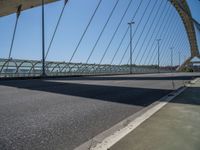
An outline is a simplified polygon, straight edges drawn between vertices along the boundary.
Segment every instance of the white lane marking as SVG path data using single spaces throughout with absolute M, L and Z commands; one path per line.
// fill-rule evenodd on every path
M 128 124 L 127 126 L 123 128 L 118 131 L 117 131 L 111 135 L 107 137 L 101 142 L 96 144 L 96 146 L 90 148 L 90 150 L 107 150 L 119 141 L 124 137 L 135 129 L 140 125 L 146 120 L 149 118 L 163 107 L 170 101 L 175 97 L 184 91 L 187 88 L 183 88 L 180 90 L 172 96 L 168 97 L 164 102 L 159 102 L 158 104 L 151 108 L 141 115 Z
M 177 91 L 171 93 L 166 96 L 165 96 L 156 102 L 155 101 L 152 105 L 148 106 L 140 111 L 125 119 L 119 123 L 115 125 L 109 129 L 92 138 L 92 139 L 82 144 L 76 148 L 74 149 L 77 150 L 107 150 L 115 144 L 125 136 L 136 128 L 145 121 L 145 117 L 147 119 L 149 118 L 160 109 L 163 107 L 170 101 L 183 92 L 186 88 L 190 86 L 189 84 L 186 84 L 185 87 Z M 121 127 L 125 122 L 128 122 L 125 126 Z M 150 112 L 146 110 L 150 110 L 151 108 L 155 109 L 151 111 Z M 140 115 L 143 114 L 145 113 L 144 117 Z M 191 81 L 194 82 L 194 80 Z M 135 125 L 134 123 L 135 121 Z

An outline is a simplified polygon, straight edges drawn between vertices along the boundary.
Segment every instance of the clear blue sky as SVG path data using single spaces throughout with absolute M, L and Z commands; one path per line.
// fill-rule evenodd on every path
M 153 23 L 153 19 L 155 15 L 159 16 L 168 6 L 170 10 L 174 14 L 170 21 L 171 28 L 167 32 L 157 37 L 162 39 L 161 44 L 161 51 L 165 51 L 162 58 L 163 64 L 169 64 L 169 49 L 172 45 L 175 50 L 174 58 L 177 65 L 178 61 L 178 51 L 181 51 L 181 61 L 189 54 L 189 47 L 185 31 L 181 21 L 175 9 L 168 4 L 166 5 L 164 0 L 163 2 L 156 0 L 151 0 L 150 5 L 133 39 L 133 47 L 135 47 L 133 58 L 135 61 L 138 54 L 137 64 L 142 57 L 142 55 L 148 43 L 143 41 L 147 35 L 147 41 L 153 33 L 153 29 L 157 21 L 163 19 L 157 17 L 152 27 L 150 28 L 151 23 Z M 98 2 L 98 0 L 70 0 L 67 5 L 60 25 L 47 60 L 60 61 L 68 61 L 70 58 Z M 40 60 L 41 58 L 41 7 L 35 8 L 22 12 L 19 22 L 13 49 L 12 58 Z M 85 62 L 107 18 L 116 1 L 117 0 L 103 0 L 103 1 L 92 23 L 73 60 L 73 62 Z M 130 0 L 120 0 L 112 17 L 89 62 L 92 63 L 99 63 L 104 51 L 110 40 L 112 35 L 118 24 Z M 0 58 L 7 58 L 8 56 L 15 19 L 15 14 L 0 18 Z M 45 6 L 45 19 L 46 49 L 50 40 L 63 4 L 62 0 L 59 2 L 53 3 Z M 103 63 L 109 63 L 116 50 L 121 39 L 127 27 L 127 23 L 132 17 L 140 1 L 136 0 L 133 0 L 132 4 L 128 11 L 106 56 Z M 200 11 L 200 2 L 197 0 L 189 0 L 189 4 L 192 10 L 193 17 L 197 19 L 200 23 L 199 9 Z M 135 23 L 133 30 L 136 28 L 147 4 L 149 0 L 144 0 L 135 19 Z M 126 36 L 125 40 L 114 62 L 116 65 L 119 62 L 129 41 L 129 36 Z M 145 24 L 154 5 L 156 4 L 145 30 L 140 39 L 139 42 L 136 46 L 136 42 L 139 38 Z M 149 50 L 144 54 L 144 58 L 152 59 L 148 57 L 152 51 Z M 123 63 L 127 63 L 129 57 L 129 53 L 126 53 Z M 155 50 L 156 47 L 155 38 L 151 42 Z M 163 22 L 159 21 L 158 26 Z M 156 11 L 161 7 L 160 11 Z M 172 41 L 176 41 L 174 45 Z M 167 28 L 162 29 L 167 31 Z M 177 28 L 177 24 L 180 26 Z

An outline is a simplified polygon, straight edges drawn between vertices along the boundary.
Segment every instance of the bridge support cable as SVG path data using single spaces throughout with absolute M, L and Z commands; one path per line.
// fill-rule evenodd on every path
M 183 49 L 188 49 L 188 50 L 185 50 L 185 51 L 181 52 L 181 54 L 183 59 L 182 58 L 183 62 L 181 62 L 181 65 L 178 68 L 180 68 L 182 66 L 182 64 L 184 64 L 184 62 L 186 62 L 187 59 L 190 58 L 191 61 L 191 56 L 190 56 L 190 52 L 188 48 L 188 45 L 185 45 L 185 47 Z M 182 41 L 182 44 L 184 44 L 184 41 Z M 179 50 L 180 50 L 180 49 Z M 189 53 L 188 53 L 189 52 Z
M 177 51 L 181 53 L 181 54 L 185 52 L 186 51 L 181 51 L 183 48 L 183 46 L 185 42 L 185 40 L 181 40 L 183 41 L 179 41 L 179 44 L 178 42 L 175 49 L 177 49 Z M 163 61 L 161 65 L 165 65 L 168 64 L 168 59 L 167 58 L 169 54 L 167 55 L 166 51 L 165 54 L 162 55 L 166 57 L 163 57 Z M 189 46 L 185 45 L 184 48 Z M 178 54 L 178 53 L 177 52 L 177 54 Z
M 88 29 L 90 26 L 99 8 L 102 2 L 102 0 L 99 0 L 99 1 L 90 19 L 82 35 L 81 36 L 79 41 L 75 49 L 74 50 L 72 55 L 70 59 L 69 58 L 69 63 L 72 61 L 80 45 L 82 41 L 85 36 L 86 32 L 87 34 Z
M 189 49 L 190 48 L 190 44 L 188 39 L 187 34 L 186 32 L 182 32 L 181 29 L 179 29 L 181 33 L 179 34 L 183 34 L 179 36 L 177 41 L 179 40 L 179 43 L 179 44 L 178 43 L 178 42 L 175 42 L 178 44 L 176 45 L 180 45 L 178 46 L 177 46 L 177 50 L 184 52 L 184 51 Z M 182 26 L 182 30 L 185 31 L 185 30 L 184 26 Z M 182 21 L 181 19 L 180 22 L 181 26 L 182 25 Z
M 181 48 L 186 50 L 184 51 L 182 51 L 181 54 L 183 56 L 187 56 L 184 54 L 188 53 L 187 48 L 188 50 L 188 45 L 184 43 L 186 42 L 183 40 L 179 40 L 178 47 L 177 45 L 175 49 L 179 50 L 180 51 L 181 50 L 180 47 L 183 47 Z M 169 50 L 165 51 L 164 57 L 165 56 L 166 56 L 164 60 L 161 65 L 166 66 L 170 66 L 170 63 L 167 62 L 170 61 L 166 58 L 170 58 L 171 53 L 170 50 Z M 186 60 L 188 58 L 186 57 L 183 59 L 185 63 Z M 184 47 L 181 45 L 186 45 Z
M 187 58 L 191 57 L 191 54 L 189 49 L 188 46 L 185 48 L 185 51 L 183 55 L 184 60 L 183 64 L 187 59 Z
M 189 45 L 188 44 L 190 43 L 184 42 L 189 40 L 187 39 L 180 39 L 178 44 L 177 45 L 177 50 L 180 50 L 178 51 L 182 50 L 181 53 L 185 53 L 187 50 L 188 48 L 189 50 Z M 183 38 L 185 37 L 181 35 L 178 37 L 183 37 Z M 164 61 L 167 62 L 167 60 Z
M 178 46 L 174 47 L 173 48 L 175 53 L 176 52 L 175 54 L 174 52 L 173 54 L 174 58 L 176 58 L 176 56 L 177 52 L 179 49 L 178 47 L 177 49 Z M 168 64 L 169 60 L 168 59 L 164 59 L 163 62 L 163 66 Z M 167 56 L 164 58 L 170 58 L 170 51 L 164 55 Z M 174 66 L 175 64 L 175 60 L 179 60 L 177 59 L 174 59 Z M 177 64 L 176 66 L 178 66 Z M 179 43 L 179 45 L 180 45 L 180 44 Z
M 126 36 L 129 30 L 129 28 L 128 26 L 124 34 L 123 35 L 123 36 L 116 51 L 115 50 L 115 54 L 114 54 L 112 59 L 111 60 L 110 64 L 113 64 L 113 62 L 117 55 L 122 45 L 122 43 L 123 43 Z M 144 0 L 140 0 L 140 2 L 137 8 L 136 7 L 136 11 L 135 11 L 133 16 L 132 17 L 131 22 L 133 22 L 136 16 L 137 15 L 143 1 Z
M 153 6 L 150 12 L 147 20 L 143 28 L 142 27 L 142 32 L 140 33 L 139 38 L 138 38 L 136 43 L 133 49 L 132 55 L 133 55 L 140 41 L 140 40 L 144 33 L 145 29 L 146 29 L 150 19 L 153 13 L 153 11 L 154 11 L 158 1 L 156 1 Z M 151 29 L 153 23 L 153 21 L 150 26 Z M 127 62 L 127 65 L 130 61 L 130 58 Z M 160 7 L 160 5 L 158 8 L 159 11 Z M 161 6 L 162 2 L 162 0 L 160 4 Z M 135 65 L 135 60 L 134 63 Z M 128 46 L 129 48 L 129 45 Z
M 145 15 L 148 9 L 148 8 L 150 5 L 151 0 L 149 0 L 148 3 L 145 8 L 143 12 L 142 16 L 137 24 L 137 25 L 132 36 L 133 39 L 135 35 L 138 30 L 139 27 L 144 18 Z M 124 57 L 127 52 L 130 45 L 130 43 L 129 43 L 125 50 L 121 59 L 119 63 L 120 66 L 122 62 L 124 58 Z
M 176 40 L 175 39 L 173 44 L 176 42 L 177 43 L 177 46 L 175 48 L 180 51 L 181 47 L 183 47 L 184 44 L 185 44 L 185 41 L 181 39 L 181 40 L 179 40 L 179 42 L 176 42 Z M 167 56 L 169 56 L 169 55 L 167 55 L 167 53 L 166 52 L 163 52 L 163 56 L 166 56 L 166 57 L 163 58 L 163 62 L 162 63 L 164 65 L 167 64 L 167 61 L 168 61 Z M 177 33 L 177 35 L 181 34 L 181 33 Z M 181 37 L 181 35 L 177 37 Z M 187 45 L 185 45 L 186 47 Z M 165 59 L 164 59 L 165 58 Z
M 60 23 L 65 9 L 66 7 L 66 3 L 67 5 L 68 0 L 64 0 L 64 5 L 63 6 L 60 14 L 55 28 L 51 39 L 49 44 L 45 57 L 45 61 L 47 59 L 49 52 L 51 48 L 53 42 L 58 29 Z
M 167 34 L 163 40 L 164 41 L 161 47 L 160 56 L 161 60 L 163 60 L 163 56 L 167 56 L 166 55 L 162 55 L 168 51 L 164 51 L 164 48 L 168 49 L 169 45 L 172 45 L 174 48 L 174 43 L 176 38 L 175 38 L 179 32 L 177 32 L 179 28 L 178 24 L 177 23 L 173 29 L 172 33 L 178 33 L 176 34 Z M 155 63 L 157 54 L 155 54 L 152 60 L 152 64 L 154 64 Z
M 160 35 L 165 35 L 165 38 L 167 33 L 168 35 L 168 32 L 173 24 L 173 20 L 174 16 L 172 13 L 173 12 L 170 12 L 169 16 L 170 17 L 166 19 L 166 24 L 165 22 L 164 26 L 160 26 L 163 28 L 159 28 L 162 30 L 159 30 L 158 34 L 157 32 L 157 35 L 154 40 L 151 46 L 150 51 L 152 51 L 151 55 L 147 56 L 149 57 L 146 57 L 150 59 L 146 59 L 145 61 L 145 65 L 146 63 L 149 65 L 152 60 L 153 56 L 154 56 L 156 51 L 156 47 L 155 43 L 156 39 L 160 38 L 162 36 Z M 147 60 L 149 61 L 147 62 L 146 61 Z
M 15 37 L 18 24 L 19 19 L 21 12 L 22 5 L 18 6 L 18 8 L 16 14 L 16 21 L 15 22 L 13 34 L 10 47 L 8 58 L 8 64 L 7 62 L 6 73 L 8 71 L 9 63 L 9 61 L 11 58 L 13 48 Z
M 160 54 L 160 58 L 162 61 L 162 51 L 165 47 L 167 43 L 168 42 L 172 39 L 169 38 L 172 37 L 172 34 L 169 33 L 170 29 L 174 29 L 172 25 L 174 25 L 172 20 L 172 23 L 167 26 L 169 26 L 167 30 L 161 34 L 160 34 L 158 38 L 162 38 L 162 42 L 163 41 L 160 49 L 161 49 Z M 156 60 L 157 56 L 157 45 L 154 45 L 153 50 L 153 52 L 148 62 L 148 65 L 153 64 L 154 64 L 157 59 Z M 156 38 L 154 42 L 155 44 L 156 40 Z M 174 31 L 176 31 L 175 29 Z M 165 37 L 162 37 L 163 36 Z
M 184 32 L 181 31 L 180 29 L 179 29 L 180 28 L 180 25 L 178 26 L 179 28 L 176 29 L 178 30 L 179 33 L 176 34 L 174 34 L 176 36 L 176 38 L 174 36 L 173 47 L 175 43 L 175 40 L 177 44 L 179 44 L 180 45 L 181 41 L 184 41 L 184 39 L 183 39 L 185 36 L 180 34 L 184 34 Z M 167 56 L 165 55 L 166 51 L 163 51 L 162 56 L 161 56 L 161 60 L 164 56 Z M 177 37 L 181 37 L 177 39 Z M 177 41 L 179 41 L 178 43 Z M 179 36 L 178 36 L 179 35 Z M 176 40 L 177 39 L 177 40 Z M 178 48 L 178 47 L 177 47 Z
M 155 28 L 152 27 L 154 27 L 155 22 L 158 17 L 158 14 L 160 19 L 161 16 L 160 17 L 159 13 L 161 9 L 163 7 L 161 7 L 163 3 L 165 1 L 166 2 L 168 2 L 164 0 L 163 2 L 162 0 L 161 1 L 161 3 L 160 3 L 156 12 L 153 19 L 147 32 L 146 31 L 146 35 L 145 35 L 142 43 L 139 49 L 139 52 L 138 52 L 136 57 L 134 61 L 134 64 L 136 64 L 138 58 L 141 52 L 143 52 L 142 56 L 143 54 L 144 56 L 145 51 L 142 51 L 144 45 L 147 40 L 148 37 L 149 39 L 149 35 L 151 32 L 152 28 L 154 29 L 154 30 L 151 35 L 150 38 L 150 40 L 153 35 L 156 28 L 156 25 Z M 164 13 L 164 12 L 163 10 L 161 13 L 161 15 Z M 155 24 L 158 24 L 159 20 L 158 22 Z M 165 7 L 165 2 L 164 5 Z
M 165 44 L 164 42 L 161 47 L 160 56 L 161 60 L 163 60 L 163 57 L 167 55 L 162 55 L 165 53 L 167 53 L 167 51 L 164 51 L 164 48 L 167 47 L 166 49 L 168 49 L 169 45 L 172 45 L 174 48 L 174 45 L 176 41 L 176 36 L 179 35 L 180 35 L 180 31 L 179 30 L 178 31 L 179 27 L 177 23 L 173 29 L 172 33 L 173 33 L 175 34 L 171 34 L 168 36 L 168 40 L 164 40 Z M 158 55 L 155 55 L 152 60 L 152 64 L 154 64 L 156 60 L 156 56 Z M 164 37 L 163 39 L 165 39 Z
M 176 40 L 176 35 L 180 35 L 180 33 L 178 33 L 176 34 L 172 34 L 167 37 L 168 39 L 164 40 L 164 42 L 166 42 L 161 45 L 160 58 L 162 61 L 166 59 L 167 60 L 168 59 L 167 54 L 168 51 L 164 49 L 168 49 L 169 47 L 169 45 L 173 45 L 173 48 Z M 155 64 L 156 63 L 156 59 L 155 59 L 157 54 L 155 54 L 152 60 L 152 64 Z M 175 29 L 174 32 L 175 33 L 178 29 L 178 25 L 176 29 L 177 29 L 176 31 Z
M 150 64 L 148 63 L 154 54 L 155 52 L 154 46 L 155 42 L 156 39 L 160 38 L 160 35 L 162 35 L 166 32 L 164 31 L 168 31 L 170 28 L 170 24 L 171 24 L 170 20 L 174 17 L 173 16 L 172 12 L 170 12 L 170 7 L 169 5 L 167 12 L 165 16 L 161 22 L 160 26 L 159 26 L 155 36 L 153 39 L 152 44 L 151 42 L 151 47 L 150 45 L 146 45 L 148 46 L 145 48 L 149 50 L 149 54 L 151 55 L 147 55 L 145 59 L 144 60 L 143 64 Z
M 96 47 L 102 36 L 110 20 L 113 15 L 114 11 L 115 11 L 117 6 L 119 2 L 119 0 L 117 0 L 109 15 L 106 22 L 103 27 L 94 45 L 86 61 L 86 65 L 88 63 L 92 55 L 96 48 Z
M 159 24 L 161 19 L 161 24 L 165 21 L 162 19 L 165 19 L 169 10 L 169 7 L 166 8 L 163 10 L 167 10 L 165 11 L 161 11 L 163 12 L 159 14 L 161 15 L 157 18 L 159 18 L 158 21 L 154 27 L 153 31 L 151 35 L 151 36 L 148 41 L 141 57 L 140 58 L 138 65 L 141 65 L 142 60 L 146 60 L 144 58 L 148 50 L 148 48 L 150 44 L 151 43 L 154 36 L 156 32 L 157 27 L 158 28 L 161 28 L 162 24 L 160 27 Z M 164 8 L 166 6 L 165 4 Z M 140 50 L 142 48 L 141 46 Z
M 145 49 L 140 59 L 138 65 L 142 65 L 142 62 L 144 60 L 145 61 L 145 59 L 147 59 L 148 55 L 146 55 L 147 51 L 148 51 L 148 48 L 151 42 L 154 42 L 154 41 L 152 41 L 153 38 L 152 38 L 154 34 L 152 34 L 152 36 L 150 38 L 147 45 L 147 44 Z M 151 51 L 149 51 L 149 55 Z M 146 55 L 146 58 L 144 58 L 145 56 Z M 155 27 L 158 26 L 156 25 Z M 145 65 L 144 63 L 143 65 Z M 155 32 L 155 31 L 154 31 Z M 154 39 L 155 40 L 155 39 Z
M 163 2 L 162 0 L 161 1 L 160 5 L 159 5 L 156 13 L 153 18 L 153 21 L 152 21 L 148 30 L 147 32 L 146 30 L 146 34 L 144 40 L 143 38 L 142 47 L 141 49 L 138 49 L 138 53 L 136 55 L 134 62 L 135 65 L 136 63 L 136 62 L 140 54 L 141 50 L 143 47 L 144 43 L 145 43 L 148 36 L 151 30 L 155 20 L 157 17 L 159 11 Z M 137 43 L 136 43 L 134 48 L 134 52 L 136 52 L 136 49 L 139 43 L 141 38 L 142 38 L 143 34 L 144 30 L 145 31 L 146 28 L 147 27 L 143 28 L 143 32 L 142 33 L 138 39 Z M 130 61 L 129 59 L 128 63 Z M 148 18 L 149 19 L 151 16 Z M 146 24 L 148 23 L 147 21 Z
M 103 55 L 100 60 L 98 64 L 100 65 L 102 62 L 110 47 L 119 29 L 128 11 L 133 1 L 134 0 L 130 0 L 121 18 L 118 24 L 116 29 L 115 30 L 109 42 L 109 43 L 104 51 Z
M 18 6 L 18 8 L 16 14 L 16 20 L 13 33 L 12 39 L 9 52 L 8 58 L 10 59 L 12 54 L 13 46 L 15 38 L 17 28 L 19 19 L 21 12 L 22 5 Z
M 166 66 L 167 64 L 169 64 L 168 62 L 169 62 L 169 58 L 170 58 L 170 51 L 169 50 L 164 51 L 162 54 L 164 54 L 165 57 L 163 57 L 163 59 L 162 59 L 163 61 L 161 62 L 162 64 L 161 65 Z M 180 42 L 179 45 L 177 45 L 175 47 L 172 48 L 177 51 L 179 50 L 179 48 L 177 48 L 180 45 Z M 174 57 L 176 53 L 174 53 Z M 175 42 L 172 45 L 175 44 Z M 175 41 L 175 40 L 174 40 Z M 169 49 L 169 48 L 168 48 Z M 165 53 L 165 54 L 164 53 Z

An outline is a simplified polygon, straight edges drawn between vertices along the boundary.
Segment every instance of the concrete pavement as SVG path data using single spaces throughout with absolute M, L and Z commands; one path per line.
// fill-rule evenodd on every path
M 109 150 L 170 150 L 199 150 L 200 148 L 200 89 L 200 79 L 195 84 L 191 84 L 189 88 L 188 88 L 180 95 L 174 99 L 163 108 L 159 111 L 137 128 L 116 144 Z

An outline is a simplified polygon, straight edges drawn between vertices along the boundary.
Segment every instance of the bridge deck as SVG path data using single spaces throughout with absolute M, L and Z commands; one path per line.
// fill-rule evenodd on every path
M 175 74 L 171 78 L 171 74 L 133 75 L 108 76 L 100 77 L 98 76 L 92 77 L 67 78 L 52 80 L 32 80 L 0 81 L 0 149 L 23 149 L 35 150 L 36 149 L 44 150 L 49 149 L 64 149 L 71 150 L 122 120 L 152 103 L 172 91 L 172 78 L 175 81 L 175 88 L 178 88 L 183 85 L 184 80 L 189 80 L 194 76 L 199 74 L 183 74 Z

